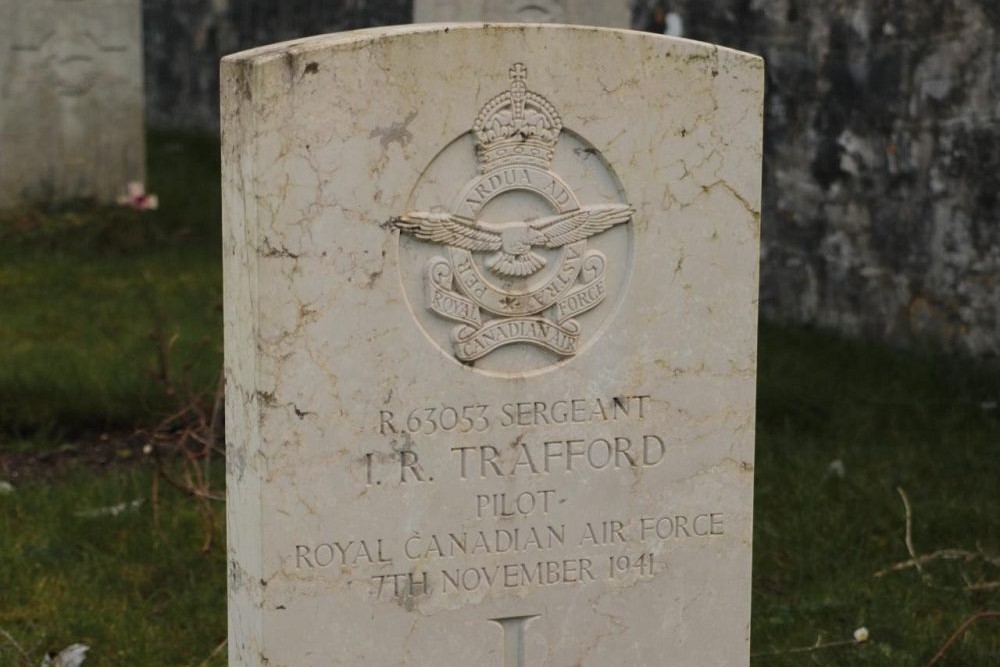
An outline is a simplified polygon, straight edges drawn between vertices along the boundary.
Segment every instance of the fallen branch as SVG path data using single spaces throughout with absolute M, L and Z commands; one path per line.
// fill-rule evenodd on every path
M 944 643 L 935 655 L 924 667 L 932 667 L 938 663 L 945 655 L 952 646 L 966 631 L 975 622 L 983 618 L 1000 618 L 1000 611 L 988 610 L 984 610 L 976 613 L 965 620 Z
M 225 496 L 205 491 L 195 485 L 189 480 L 182 482 L 160 469 L 159 473 L 168 484 L 183 493 L 195 499 L 202 500 L 210 500 L 220 502 L 225 502 Z
M 907 495 L 905 491 L 902 487 L 895 487 L 901 498 L 904 505 L 905 513 L 905 526 L 904 541 L 915 567 L 926 583 L 931 584 L 932 580 L 930 576 L 923 567 L 913 545 L 912 534 L 912 515 L 911 506 Z
M 962 549 L 943 549 L 914 558 L 898 562 L 880 570 L 873 575 L 877 577 L 881 577 L 889 573 L 911 568 L 918 567 L 937 560 L 961 560 L 967 562 L 972 562 L 979 559 L 992 564 L 996 564 L 996 559 L 985 554 Z
M 967 584 L 965 588 L 969 591 L 982 591 L 1000 589 L 1000 581 L 982 581 L 979 582 Z
M 943 590 L 953 590 L 980 591 L 1000 589 L 1000 581 L 981 580 L 977 582 L 967 582 L 963 588 L 937 585 L 924 565 L 940 560 L 961 560 L 967 563 L 980 561 L 1000 568 L 1000 557 L 985 553 L 980 546 L 978 551 L 951 548 L 938 550 L 921 556 L 917 553 L 913 542 L 912 509 L 908 496 L 902 487 L 896 488 L 904 506 L 905 516 L 904 543 L 911 558 L 890 565 L 874 573 L 874 577 L 878 578 L 890 573 L 913 568 L 917 570 L 925 584 L 932 588 Z
M 212 488 L 211 466 L 213 451 L 220 452 L 222 408 L 224 392 L 224 384 L 220 377 L 212 404 L 206 409 L 204 396 L 192 394 L 183 386 L 173 393 L 177 397 L 185 396 L 187 400 L 182 409 L 166 418 L 148 434 L 150 451 L 156 466 L 152 491 L 155 519 L 158 519 L 159 481 L 163 481 L 195 500 L 202 518 L 202 551 L 206 552 L 211 549 L 216 523 L 215 511 L 210 503 L 226 501 L 224 495 Z M 175 476 L 161 451 L 177 455 L 175 459 L 180 461 L 180 469 Z
M 810 646 L 771 650 L 762 652 L 752 653 L 751 657 L 771 656 L 788 654 L 803 653 L 808 653 L 833 648 L 849 646 L 856 646 L 865 643 L 868 639 L 857 639 L 843 640 L 831 642 L 822 642 L 822 634 L 817 637 L 816 643 Z

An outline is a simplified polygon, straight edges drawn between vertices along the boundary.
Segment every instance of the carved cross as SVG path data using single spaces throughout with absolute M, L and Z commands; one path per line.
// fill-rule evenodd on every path
M 41 79 L 54 86 L 62 97 L 79 97 L 90 91 L 99 76 L 102 61 L 107 53 L 124 52 L 130 47 L 122 36 L 126 31 L 127 12 L 121 2 L 107 5 L 102 15 L 92 15 L 82 11 L 89 3 L 82 0 L 20 0 L 14 7 L 12 19 L 15 39 L 9 47 L 25 59 L 23 65 L 26 71 L 45 70 L 49 78 Z
M 504 658 L 503 667 L 525 667 L 524 630 L 530 621 L 540 616 L 538 615 L 525 615 L 488 619 L 500 625 L 503 631 L 503 654 Z

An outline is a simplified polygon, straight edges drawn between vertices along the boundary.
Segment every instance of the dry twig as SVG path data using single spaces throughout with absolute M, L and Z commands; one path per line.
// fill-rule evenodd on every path
M 220 377 L 211 409 L 206 410 L 201 396 L 189 396 L 187 404 L 183 409 L 164 420 L 153 432 L 152 438 L 170 446 L 173 450 L 181 455 L 181 469 L 179 478 L 173 474 L 159 455 L 159 448 L 153 448 L 156 453 L 157 473 L 154 478 L 153 501 L 154 507 L 158 506 L 158 481 L 161 477 L 166 482 L 197 501 L 202 519 L 202 550 L 207 552 L 211 548 L 214 534 L 216 517 L 212 502 L 222 502 L 226 497 L 213 490 L 211 480 L 211 460 L 213 450 L 218 450 L 221 433 L 216 424 L 221 418 L 221 404 L 224 393 L 224 383 Z
M 778 655 L 800 653 L 808 653 L 831 648 L 850 646 L 856 646 L 864 643 L 864 641 L 855 639 L 830 642 L 822 642 L 822 635 L 818 635 L 816 642 L 810 646 L 771 650 L 762 652 L 752 653 L 751 657 L 769 656 Z
M 961 590 L 954 587 L 943 586 L 936 584 L 923 565 L 940 560 L 960 560 L 967 563 L 980 561 L 1000 568 L 1000 557 L 988 554 L 980 547 L 978 551 L 952 548 L 939 550 L 919 556 L 913 543 L 912 508 L 908 497 L 903 487 L 896 487 L 903 503 L 905 512 L 905 524 L 904 541 L 910 558 L 890 565 L 874 573 L 874 577 L 882 577 L 890 573 L 912 568 L 917 570 L 925 584 L 930 587 L 945 590 Z M 971 591 L 991 590 L 1000 588 L 1000 581 L 981 580 L 977 582 L 966 581 L 964 590 Z
M 901 498 L 904 505 L 905 513 L 905 526 L 904 541 L 916 569 L 927 584 L 931 584 L 932 580 L 930 576 L 923 567 L 923 565 L 916 553 L 912 538 L 912 512 L 910 503 L 907 495 L 905 491 L 902 487 L 895 487 Z
M 205 660 L 199 663 L 198 667 L 206 667 L 215 656 L 223 649 L 227 646 L 228 639 L 223 639 L 223 641 L 218 644 L 205 659 Z
M 21 659 L 27 667 L 33 667 L 33 664 L 28 654 L 12 636 L 4 629 L 0 627 L 0 633 L 17 651 Z
M 1000 589 L 1000 581 L 980 581 L 982 582 L 968 583 L 965 588 L 969 591 L 982 591 Z
M 983 610 L 974 614 L 965 620 L 952 634 L 945 642 L 925 667 L 932 667 L 940 662 L 953 645 L 966 631 L 972 624 L 981 619 L 986 618 L 1000 618 L 1000 611 L 988 610 Z
M 942 549 L 890 565 L 875 573 L 875 577 L 881 577 L 889 573 L 919 566 L 938 560 L 959 560 L 970 562 L 980 559 L 989 563 L 1000 566 L 1000 559 L 992 557 L 982 552 L 977 552 L 961 549 Z
M 224 376 L 220 373 L 211 402 L 207 402 L 205 394 L 193 391 L 184 379 L 176 379 L 169 371 L 169 357 L 177 337 L 165 335 L 162 317 L 151 298 L 154 329 L 150 336 L 157 349 L 157 369 L 154 374 L 164 386 L 167 393 L 178 401 L 178 409 L 164 419 L 147 434 L 156 466 L 151 492 L 155 526 L 159 529 L 159 483 L 161 479 L 190 497 L 197 502 L 202 521 L 202 550 L 208 552 L 211 548 L 215 531 L 216 517 L 212 503 L 225 501 L 224 495 L 212 489 L 212 466 L 213 452 L 224 454 L 223 439 Z M 179 454 L 181 465 L 179 475 L 167 466 L 161 450 Z

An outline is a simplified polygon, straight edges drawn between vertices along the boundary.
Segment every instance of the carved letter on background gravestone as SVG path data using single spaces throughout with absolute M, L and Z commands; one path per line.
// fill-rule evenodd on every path
M 591 25 L 621 28 L 630 28 L 630 4 L 628 0 L 414 0 L 413 15 L 415 23 L 458 21 L 561 23 Z
M 145 180 L 141 10 L 139 0 L 0 0 L 0 115 L 0 207 L 14 206 L 26 201 L 89 197 L 112 202 L 130 181 Z
M 756 57 L 712 46 L 646 34 L 562 27 L 483 27 L 469 25 L 385 28 L 301 40 L 234 55 L 223 62 L 223 127 L 231 664 L 515 667 L 744 665 L 748 663 L 754 406 L 763 66 Z

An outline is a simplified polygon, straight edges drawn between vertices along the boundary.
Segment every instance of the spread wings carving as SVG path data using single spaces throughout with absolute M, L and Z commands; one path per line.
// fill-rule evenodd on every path
M 487 260 L 487 266 L 497 274 L 512 277 L 523 277 L 533 274 L 547 264 L 545 258 L 531 251 L 533 246 L 556 248 L 585 239 L 630 220 L 634 212 L 633 206 L 621 204 L 586 205 L 574 210 L 530 221 L 512 221 L 500 223 L 487 223 L 447 213 L 413 212 L 394 218 L 390 222 L 400 230 L 422 240 L 476 252 L 494 252 L 494 256 Z

